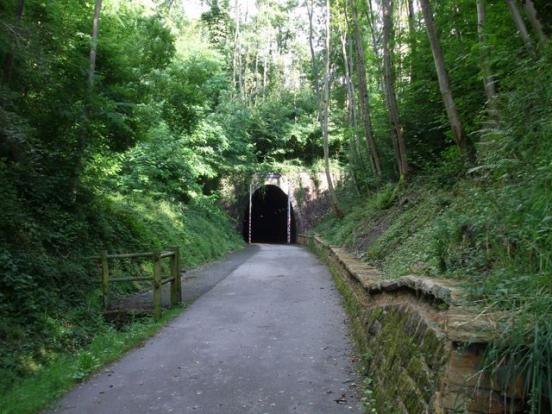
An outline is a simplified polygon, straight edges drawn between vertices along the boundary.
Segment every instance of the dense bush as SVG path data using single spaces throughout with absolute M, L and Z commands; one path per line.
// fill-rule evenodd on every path
M 240 245 L 241 241 L 235 232 L 234 225 L 210 199 L 198 199 L 186 205 L 157 200 L 145 195 L 124 196 L 120 195 L 90 196 L 89 204 L 78 204 L 71 213 L 48 204 L 47 210 L 36 212 L 24 203 L 18 202 L 11 191 L 12 197 L 2 197 L 0 207 L 4 211 L 0 244 L 0 339 L 1 391 L 12 385 L 15 378 L 32 373 L 61 353 L 77 350 L 92 340 L 94 336 L 108 328 L 101 315 L 101 303 L 99 295 L 99 275 L 96 263 L 86 258 L 105 249 L 111 252 L 130 252 L 161 249 L 171 246 L 179 246 L 182 252 L 182 264 L 186 268 L 211 260 Z M 0 177 L 5 180 L 6 172 L 4 167 L 0 172 Z M 4 186 L 9 196 L 9 182 Z

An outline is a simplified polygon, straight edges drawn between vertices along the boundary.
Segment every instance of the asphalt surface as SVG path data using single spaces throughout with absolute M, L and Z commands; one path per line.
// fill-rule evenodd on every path
M 142 347 L 130 353 L 66 395 L 50 413 L 130 413 L 275 414 L 296 413 L 311 414 L 362 413 L 354 388 L 358 380 L 353 368 L 351 346 L 347 333 L 346 317 L 328 271 L 313 255 L 300 246 L 262 245 L 250 247 L 233 259 L 217 264 L 218 274 L 227 276 L 196 300 L 185 312 L 170 323 Z M 196 274 L 197 278 L 213 278 L 208 267 Z

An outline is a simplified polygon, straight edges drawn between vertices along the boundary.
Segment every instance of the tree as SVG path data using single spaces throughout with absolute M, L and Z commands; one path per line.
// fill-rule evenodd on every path
M 375 142 L 371 117 L 370 112 L 369 98 L 366 79 L 366 73 L 364 48 L 362 42 L 358 19 L 358 14 L 356 8 L 356 4 L 353 4 L 351 8 L 353 23 L 353 36 L 356 53 L 356 57 L 355 61 L 357 70 L 357 76 L 360 110 L 362 118 L 365 137 L 369 153 L 370 162 L 373 174 L 377 177 L 381 177 L 382 173 L 381 165 L 377 147 Z
M 524 0 L 523 2 L 524 8 L 528 17 L 530 23 L 541 44 L 544 45 L 548 42 L 548 38 L 544 32 L 543 27 L 537 13 L 536 9 L 532 0 Z
M 313 22 L 314 14 L 314 0 L 306 0 L 305 2 L 307 10 L 309 23 L 308 34 L 309 44 L 309 48 L 311 59 L 311 75 L 313 86 L 318 102 L 321 102 L 320 95 L 320 91 L 318 81 L 318 71 L 316 62 L 316 58 L 314 46 L 314 26 Z
M 399 174 L 402 178 L 408 175 L 408 164 L 402 124 L 401 123 L 395 89 L 395 81 L 392 58 L 393 42 L 392 40 L 394 31 L 393 27 L 392 0 L 383 0 L 383 5 L 382 9 L 383 17 L 383 68 L 384 88 L 389 117 L 392 129 L 392 137 Z
M 241 35 L 240 28 L 241 24 L 240 7 L 239 0 L 235 0 L 234 6 L 235 8 L 235 25 L 234 42 L 233 49 L 234 51 L 232 68 L 233 72 L 232 78 L 235 85 L 236 85 L 235 89 L 237 90 L 240 97 L 242 100 L 244 97 L 243 85 L 242 72 L 242 65 L 241 42 Z
M 334 189 L 329 160 L 329 135 L 328 128 L 330 100 L 330 89 L 331 67 L 330 54 L 331 56 L 331 25 L 330 27 L 331 11 L 330 0 L 326 0 L 325 38 L 325 66 L 323 84 L 322 110 L 321 123 L 323 142 L 325 172 L 328 184 L 328 191 L 332 207 L 337 218 L 341 219 L 343 217 L 343 213 L 341 209 Z
M 410 79 L 412 83 L 415 79 L 414 62 L 414 58 L 416 55 L 417 50 L 416 33 L 416 20 L 414 8 L 414 0 L 407 0 L 408 12 L 408 21 L 409 37 L 410 57 Z
M 13 48 L 15 46 L 12 46 L 12 50 L 9 51 L 5 59 L 4 64 L 4 82 L 9 83 L 11 79 L 13 64 L 14 55 Z M 25 0 L 19 0 L 16 12 L 16 26 L 20 24 L 23 14 L 25 6 Z
M 522 16 L 515 0 L 505 0 L 510 10 L 511 15 L 515 25 L 526 47 L 529 51 L 533 51 L 533 44 Z
M 483 79 L 485 93 L 487 98 L 488 105 L 492 112 L 495 110 L 494 103 L 496 96 L 496 90 L 489 59 L 488 48 L 485 31 L 486 13 L 485 0 L 477 0 L 477 7 L 478 25 L 477 23 L 478 34 L 481 51 L 481 57 L 480 62 Z
M 347 104 L 348 120 L 354 131 L 354 137 L 355 145 L 357 142 L 357 136 L 356 129 L 357 125 L 356 104 L 354 85 L 352 81 L 352 64 L 351 59 L 352 57 L 349 53 L 348 48 L 351 44 L 349 36 L 348 13 L 347 9 L 348 7 L 347 0 L 344 1 L 344 23 L 345 27 L 339 26 L 339 32 L 341 44 L 341 50 L 343 61 L 345 76 L 345 82 L 347 94 Z
M 352 131 L 350 143 L 350 151 L 351 157 L 350 159 L 352 170 L 351 176 L 354 182 L 356 191 L 360 193 L 355 171 L 356 167 L 362 164 L 358 138 L 356 104 L 354 85 L 352 79 L 352 74 L 353 70 L 352 63 L 352 43 L 349 34 L 349 28 L 348 1 L 344 0 L 343 5 L 343 18 L 341 24 L 339 24 L 339 32 L 341 44 L 341 50 L 345 75 L 344 81 L 346 88 L 346 101 L 347 119 Z
M 424 19 L 434 59 L 435 68 L 437 73 L 440 91 L 443 99 L 449 122 L 455 142 L 464 156 L 470 156 L 471 149 L 469 148 L 469 144 L 464 132 L 462 125 L 449 84 L 448 74 L 446 68 L 443 52 L 439 42 L 436 29 L 432 10 L 428 0 L 420 0 L 420 4 Z
M 89 60 L 89 64 L 88 85 L 91 91 L 94 85 L 95 70 L 96 64 L 97 48 L 99 28 L 100 16 L 102 5 L 102 0 L 96 0 L 95 4 L 95 8 L 93 22 L 93 27 L 91 39 L 91 43 Z
M 91 103 L 95 80 L 96 63 L 99 28 L 102 4 L 102 0 L 96 0 L 95 4 L 92 28 L 89 57 L 89 64 L 87 84 L 88 88 L 87 94 L 83 111 L 79 135 L 77 139 L 76 154 L 76 161 L 74 165 L 73 176 L 71 182 L 71 190 L 74 196 L 76 195 L 85 157 L 84 152 L 90 135 L 88 130 L 90 127 L 90 118 L 92 110 Z

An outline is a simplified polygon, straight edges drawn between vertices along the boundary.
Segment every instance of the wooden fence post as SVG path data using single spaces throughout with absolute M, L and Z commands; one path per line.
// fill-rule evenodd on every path
M 182 289 L 181 270 L 180 251 L 179 247 L 175 247 L 175 259 L 176 265 L 175 263 L 176 271 L 176 293 L 177 303 L 180 304 L 182 303 Z
M 161 268 L 160 253 L 156 251 L 153 255 L 153 308 L 153 315 L 155 320 L 159 320 L 161 316 Z
M 170 256 L 170 260 L 171 278 L 170 287 L 171 307 L 175 306 L 178 302 L 177 295 L 178 284 L 177 277 L 178 279 L 177 258 L 177 247 L 173 247 L 169 249 L 173 251 L 173 255 Z
M 104 310 L 107 309 L 109 303 L 108 299 L 109 291 L 109 268 L 107 255 L 107 251 L 103 250 L 101 254 L 102 279 L 102 286 L 103 302 Z

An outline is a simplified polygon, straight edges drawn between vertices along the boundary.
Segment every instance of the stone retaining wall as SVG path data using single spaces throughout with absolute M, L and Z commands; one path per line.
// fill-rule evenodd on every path
M 524 413 L 524 408 L 521 387 L 504 391 L 498 378 L 491 378 L 480 370 L 486 344 L 493 339 L 497 322 L 503 315 L 479 314 L 464 303 L 462 289 L 455 281 L 413 276 L 407 276 L 394 280 L 384 280 L 376 269 L 354 258 L 343 249 L 329 245 L 317 236 L 310 238 L 301 235 L 298 243 L 310 245 L 331 267 L 352 317 L 354 334 L 359 345 L 367 371 L 367 377 L 370 382 L 367 386 L 373 392 L 367 396 L 368 406 L 380 414 L 463 413 Z

